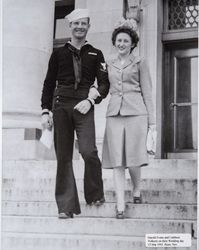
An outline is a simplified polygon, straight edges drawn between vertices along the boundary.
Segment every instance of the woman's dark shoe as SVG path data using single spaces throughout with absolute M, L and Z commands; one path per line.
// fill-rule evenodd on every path
M 140 197 L 134 196 L 133 200 L 135 204 L 141 204 L 142 202 L 142 198 L 143 197 L 139 196 Z
M 123 211 L 118 211 L 116 208 L 116 218 L 119 219 L 124 219 L 125 217 L 125 212 Z
M 68 219 L 73 218 L 73 213 L 71 212 L 66 213 L 62 212 L 60 214 L 59 212 L 58 218 L 61 219 Z

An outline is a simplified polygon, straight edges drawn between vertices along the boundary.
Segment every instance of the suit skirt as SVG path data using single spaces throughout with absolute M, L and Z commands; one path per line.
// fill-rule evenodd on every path
M 148 165 L 148 156 L 147 152 L 146 143 L 148 128 L 148 117 L 144 115 L 142 116 L 125 116 L 117 115 L 119 116 L 107 117 L 106 121 L 106 125 L 103 143 L 102 158 L 102 168 L 112 168 L 124 166 L 125 168 L 129 167 L 138 166 L 143 166 Z

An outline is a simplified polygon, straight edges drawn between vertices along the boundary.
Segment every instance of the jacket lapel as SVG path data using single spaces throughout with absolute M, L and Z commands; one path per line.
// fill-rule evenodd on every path
M 125 61 L 123 65 L 122 66 L 123 69 L 127 67 L 131 64 L 133 63 L 134 59 L 135 58 L 130 55 Z
M 116 68 L 121 69 L 121 65 L 119 59 L 117 58 L 115 59 L 114 59 L 110 61 L 110 65 L 114 66 Z
M 131 54 L 130 53 L 129 57 L 128 57 L 123 65 L 121 65 L 120 60 L 117 58 L 111 60 L 109 64 L 119 69 L 123 69 L 129 66 L 130 65 L 134 64 L 140 61 L 140 57 L 136 56 L 134 56 Z

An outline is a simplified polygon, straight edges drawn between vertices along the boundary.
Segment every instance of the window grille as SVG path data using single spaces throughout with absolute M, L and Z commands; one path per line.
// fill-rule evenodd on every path
M 193 28 L 198 27 L 198 1 L 196 0 L 169 0 L 168 3 L 168 29 L 171 30 L 182 29 Z

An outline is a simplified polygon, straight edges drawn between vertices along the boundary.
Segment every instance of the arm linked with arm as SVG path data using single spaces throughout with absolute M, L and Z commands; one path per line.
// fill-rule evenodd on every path
M 101 51 L 99 51 L 98 54 L 97 70 L 96 72 L 98 88 L 97 89 L 100 95 L 100 96 L 96 98 L 95 103 L 97 104 L 101 102 L 103 98 L 105 98 L 108 94 L 110 86 L 110 85 L 108 77 L 107 67 L 105 62 L 104 57 Z

